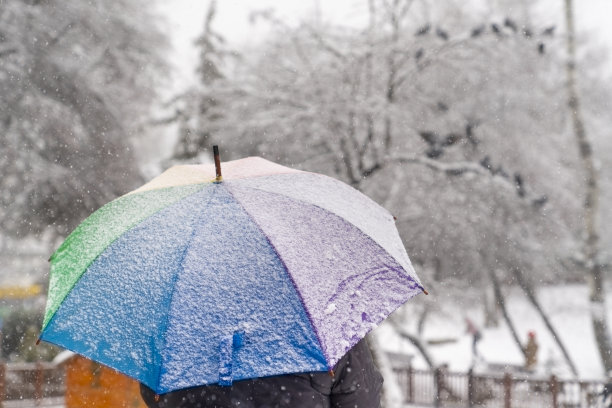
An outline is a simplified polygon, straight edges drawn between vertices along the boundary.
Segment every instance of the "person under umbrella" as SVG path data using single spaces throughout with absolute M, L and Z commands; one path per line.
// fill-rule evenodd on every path
M 215 384 L 224 388 L 214 398 L 241 396 L 252 400 L 256 394 L 241 394 L 239 382 L 303 373 L 337 372 L 321 393 L 346 392 L 340 384 L 354 384 L 348 373 L 363 375 L 353 355 L 360 340 L 398 307 L 419 293 L 427 293 L 419 281 L 404 248 L 392 215 L 366 196 L 346 184 L 323 175 L 296 170 L 256 157 L 226 162 L 222 177 L 219 156 L 215 153 L 215 165 L 176 165 L 141 187 L 105 205 L 80 224 L 51 256 L 49 292 L 40 340 L 62 346 L 134 378 L 151 390 L 154 404 L 174 397 L 194 400 L 193 390 Z M 374 390 L 376 382 L 359 381 L 355 387 Z
M 149 408 L 206 408 L 210 407 L 221 408 L 239 407 L 244 408 L 263 408 L 267 407 L 284 408 L 344 408 L 353 407 L 375 408 L 380 407 L 381 392 L 383 379 L 374 363 L 366 339 L 359 341 L 337 364 L 332 372 L 317 372 L 301 373 L 244 380 L 234 382 L 229 386 L 214 384 L 179 390 L 167 393 L 160 396 L 145 385 L 141 384 L 141 395 Z

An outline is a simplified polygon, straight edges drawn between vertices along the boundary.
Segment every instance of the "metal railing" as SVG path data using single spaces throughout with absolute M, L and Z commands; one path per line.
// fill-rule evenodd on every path
M 0 408 L 11 406 L 10 402 L 25 400 L 33 400 L 36 406 L 41 406 L 43 401 L 50 398 L 56 398 L 63 397 L 65 392 L 65 374 L 63 369 L 50 363 L 0 363 Z
M 561 380 L 553 376 L 549 378 L 538 378 L 515 376 L 508 373 L 499 375 L 450 372 L 444 369 L 430 370 L 419 370 L 410 367 L 394 369 L 404 393 L 405 403 L 425 406 L 454 408 L 459 407 L 514 408 L 539 407 L 566 408 L 605 408 L 601 395 L 604 383 L 596 381 Z M 52 398 L 62 398 L 66 392 L 64 368 L 49 363 L 0 363 L 0 408 L 6 408 L 21 400 L 32 400 L 36 406 L 43 406 L 43 402 Z
M 424 406 L 441 407 L 472 407 L 505 408 L 545 407 L 560 408 L 605 408 L 601 394 L 604 384 L 598 381 L 561 380 L 554 376 L 547 378 L 537 378 L 516 376 L 509 373 L 499 375 L 449 372 L 443 369 L 431 370 L 417 370 L 410 367 L 394 369 L 403 390 L 406 403 Z

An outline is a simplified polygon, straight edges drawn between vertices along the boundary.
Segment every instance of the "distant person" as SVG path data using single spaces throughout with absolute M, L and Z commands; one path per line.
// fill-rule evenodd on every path
M 146 405 L 151 408 L 205 408 L 209 407 L 224 408 L 379 408 L 383 378 L 375 366 L 368 346 L 365 340 L 361 340 L 334 367 L 333 376 L 327 372 L 302 373 L 235 381 L 231 386 L 209 385 L 174 391 L 158 396 L 149 388 L 141 384 L 141 394 Z
M 536 340 L 536 336 L 534 331 L 528 331 L 528 340 L 524 350 L 525 352 L 525 356 L 526 360 L 525 367 L 528 371 L 533 371 L 537 363 L 538 344 Z
M 479 341 L 481 340 L 482 336 L 481 332 L 471 319 L 467 317 L 465 318 L 466 328 L 466 332 L 472 336 L 472 352 L 474 360 L 480 356 L 477 347 Z

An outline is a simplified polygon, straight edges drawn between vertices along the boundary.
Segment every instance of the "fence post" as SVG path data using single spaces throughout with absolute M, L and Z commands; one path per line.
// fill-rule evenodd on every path
M 35 380 L 35 402 L 36 406 L 40 406 L 42 402 L 43 394 L 43 390 L 44 374 L 42 364 L 39 362 L 36 363 Z
M 504 387 L 504 408 L 511 408 L 512 390 L 512 378 L 510 373 L 505 373 L 503 381 Z
M 474 404 L 474 385 L 473 370 L 471 367 L 468 372 L 467 385 L 468 389 L 467 390 L 467 401 L 468 405 L 467 406 L 471 408 Z
M 408 402 L 413 404 L 414 400 L 414 370 L 411 364 L 408 369 Z
M 4 362 L 0 362 L 0 408 L 4 407 L 4 402 L 6 394 L 5 390 L 6 384 L 6 363 Z
M 434 380 L 436 388 L 435 405 L 436 408 L 439 408 L 441 405 L 441 399 L 442 395 L 441 395 L 443 387 L 443 378 L 442 369 L 439 367 L 435 369 L 434 374 Z
M 552 375 L 550 379 L 550 389 L 552 396 L 552 407 L 554 408 L 558 408 L 558 398 L 559 384 L 556 376 Z

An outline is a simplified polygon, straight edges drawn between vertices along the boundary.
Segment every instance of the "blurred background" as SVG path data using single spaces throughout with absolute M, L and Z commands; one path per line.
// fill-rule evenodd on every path
M 77 224 L 102 205 L 131 190 L 175 164 L 210 162 L 212 144 L 220 144 L 222 161 L 257 155 L 282 164 L 335 177 L 357 188 L 392 212 L 414 267 L 431 295 L 414 299 L 374 333 L 371 339 L 380 365 L 392 372 L 389 355 L 403 355 L 415 369 L 446 369 L 458 372 L 515 372 L 571 379 L 603 380 L 612 369 L 611 315 L 612 205 L 612 35 L 612 3 L 606 0 L 520 0 L 435 1 L 431 0 L 251 1 L 160 1 L 0 0 L 0 301 L 1 357 L 8 362 L 52 361 L 60 351 L 46 345 L 34 346 L 40 328 L 48 280 L 48 257 Z M 537 339 L 537 362 L 528 365 L 527 339 Z

